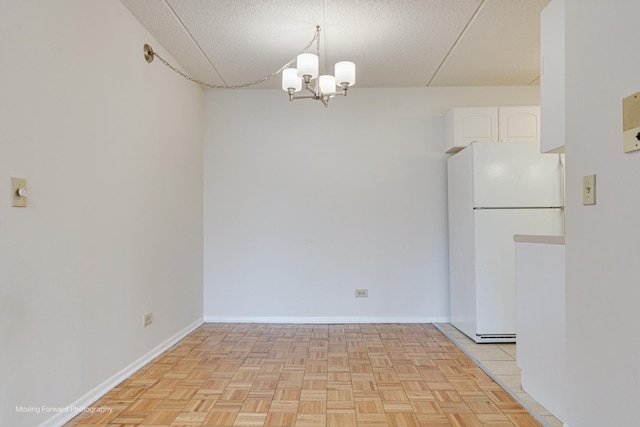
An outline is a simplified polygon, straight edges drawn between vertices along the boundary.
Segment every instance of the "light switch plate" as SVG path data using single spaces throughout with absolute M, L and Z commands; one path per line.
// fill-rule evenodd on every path
M 596 186 L 595 174 L 591 175 L 583 176 L 583 205 L 596 205 L 596 192 L 595 194 L 596 189 L 595 184 Z
M 12 205 L 14 207 L 27 207 L 27 196 L 21 196 L 17 193 L 20 188 L 27 189 L 27 182 L 25 178 L 21 178 L 11 177 Z
M 623 146 L 624 152 L 628 153 L 633 151 L 640 150 L 640 91 L 623 99 Z

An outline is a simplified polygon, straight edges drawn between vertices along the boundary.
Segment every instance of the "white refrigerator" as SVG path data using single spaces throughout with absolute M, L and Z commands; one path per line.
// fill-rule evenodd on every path
M 563 235 L 563 167 L 559 154 L 540 154 L 538 143 L 475 142 L 448 159 L 449 256 L 450 270 L 450 318 L 453 325 L 476 342 L 515 342 L 516 332 L 515 245 L 513 238 L 514 234 L 547 235 Z

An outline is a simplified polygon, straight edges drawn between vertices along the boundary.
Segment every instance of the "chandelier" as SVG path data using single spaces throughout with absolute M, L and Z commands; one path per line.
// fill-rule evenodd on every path
M 288 92 L 289 100 L 300 99 L 312 99 L 321 101 L 326 108 L 330 99 L 337 95 L 347 96 L 347 89 L 355 84 L 355 63 L 348 61 L 342 61 L 335 64 L 335 75 L 322 75 L 318 76 L 318 69 L 320 45 L 320 26 L 316 26 L 316 32 L 313 40 L 316 40 L 316 54 L 308 53 L 302 53 L 297 56 L 296 61 L 297 68 L 285 68 L 282 72 L 282 89 Z M 295 95 L 295 93 L 300 91 L 303 88 L 311 93 L 303 95 Z M 310 84 L 312 79 L 316 79 L 315 88 Z M 335 89 L 340 88 L 339 92 Z
M 282 89 L 288 92 L 289 100 L 300 99 L 311 99 L 321 101 L 326 108 L 331 97 L 339 95 L 346 96 L 348 88 L 355 84 L 355 63 L 347 61 L 342 61 L 335 64 L 335 75 L 318 75 L 320 50 L 320 27 L 318 24 L 313 38 L 308 43 L 297 57 L 284 64 L 281 68 L 262 78 L 251 82 L 234 85 L 216 85 L 203 82 L 188 75 L 171 64 L 146 43 L 143 47 L 145 60 L 149 63 L 156 57 L 167 67 L 184 78 L 199 85 L 213 89 L 235 89 L 244 88 L 261 84 L 278 74 L 282 73 Z M 316 54 L 304 52 L 316 42 Z M 296 95 L 303 87 L 311 93 L 303 95 Z M 297 68 L 288 68 L 296 61 Z M 314 79 L 316 84 L 311 84 Z

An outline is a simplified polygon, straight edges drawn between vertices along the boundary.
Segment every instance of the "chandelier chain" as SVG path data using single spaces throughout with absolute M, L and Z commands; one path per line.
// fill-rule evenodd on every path
M 269 80 L 283 71 L 296 61 L 297 55 L 292 58 L 292 59 L 277 70 L 262 78 L 251 82 L 235 85 L 216 85 L 203 82 L 190 76 L 171 64 L 155 51 L 150 52 L 150 54 L 157 58 L 167 67 L 187 80 L 188 80 L 202 86 L 213 89 L 236 89 L 259 85 Z M 318 56 L 320 51 L 320 26 L 316 26 L 316 30 L 314 36 L 299 53 L 305 53 L 313 44 L 315 42 L 317 43 L 316 48 Z

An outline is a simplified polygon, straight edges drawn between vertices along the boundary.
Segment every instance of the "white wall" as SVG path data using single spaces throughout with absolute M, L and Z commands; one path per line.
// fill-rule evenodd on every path
M 202 90 L 169 72 L 160 63 L 146 64 L 141 48 L 146 41 L 161 49 L 118 1 L 66 1 L 2 0 L 0 4 L 0 226 L 0 426 L 34 426 L 56 417 L 56 413 L 16 413 L 15 407 L 58 407 L 86 399 L 90 392 L 163 343 L 196 324 L 202 316 Z M 10 208 L 10 176 L 26 177 L 30 192 L 28 209 Z M 154 324 L 142 328 L 143 313 L 154 311 Z
M 567 291 L 567 422 L 571 427 L 636 426 L 640 419 L 640 339 L 638 334 L 640 293 L 640 171 L 640 152 L 625 154 L 622 150 L 622 98 L 640 90 L 640 56 L 638 52 L 638 19 L 640 15 L 640 2 L 623 0 L 604 2 L 597 0 L 566 0 L 566 127 L 567 189 L 568 202 L 566 215 Z M 581 199 L 582 176 L 596 173 L 596 206 L 582 206 Z
M 205 320 L 308 321 L 437 321 L 448 320 L 448 251 L 446 157 L 443 151 L 444 113 L 453 106 L 514 105 L 539 104 L 539 87 L 367 89 L 354 87 L 346 98 L 338 97 L 325 109 L 318 101 L 300 100 L 289 102 L 285 92 L 272 90 L 218 91 L 205 93 L 204 182 Z M 369 288 L 368 299 L 355 299 L 355 288 Z

